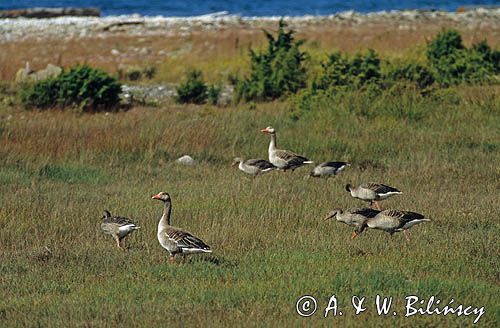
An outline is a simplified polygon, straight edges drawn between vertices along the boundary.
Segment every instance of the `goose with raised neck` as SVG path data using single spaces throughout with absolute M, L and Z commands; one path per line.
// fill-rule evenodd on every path
M 167 250 L 170 256 L 169 259 L 170 263 L 174 263 L 176 253 L 177 254 L 211 253 L 212 251 L 208 245 L 199 238 L 182 229 L 171 226 L 170 220 L 172 204 L 171 203 L 171 198 L 169 194 L 165 192 L 161 192 L 152 196 L 152 199 L 156 199 L 162 201 L 164 204 L 164 209 L 158 224 L 157 238 L 161 246 Z
M 314 163 L 305 157 L 288 150 L 278 149 L 276 139 L 276 132 L 274 128 L 269 126 L 261 130 L 262 133 L 270 134 L 271 138 L 268 150 L 269 160 L 276 167 L 285 171 L 289 169 L 294 170 L 299 167 L 304 165 Z

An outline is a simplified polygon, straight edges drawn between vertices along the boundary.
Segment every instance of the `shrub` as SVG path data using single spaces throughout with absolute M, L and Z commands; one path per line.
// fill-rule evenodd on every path
M 191 70 L 187 72 L 187 76 L 186 80 L 177 87 L 177 95 L 175 98 L 176 102 L 181 103 L 191 103 L 200 104 L 204 103 L 207 99 L 207 86 L 204 81 L 201 71 L 197 70 Z
M 427 54 L 427 58 L 435 71 L 437 80 L 443 85 L 453 85 L 461 83 L 483 83 L 492 80 L 493 76 L 500 73 L 500 52 L 491 49 L 485 41 L 480 42 L 469 49 L 464 47 L 459 33 L 454 30 L 448 30 L 438 34 L 438 36 L 428 45 Z
M 426 67 L 419 64 L 413 63 L 407 63 L 409 64 L 396 65 L 392 67 L 387 74 L 387 79 L 391 82 L 404 80 L 413 82 L 417 84 L 420 89 L 424 89 L 432 85 L 436 81 L 431 71 Z
M 351 59 L 339 52 L 332 53 L 328 58 L 326 62 L 322 63 L 322 74 L 314 81 L 312 86 L 313 90 L 326 90 L 335 86 L 349 86 L 358 88 L 368 83 L 377 82 L 381 76 L 380 69 L 380 60 L 376 52 L 370 49 L 365 53 L 358 53 Z
M 121 91 L 121 84 L 105 72 L 84 65 L 71 68 L 69 71 L 63 73 L 56 78 L 52 78 L 29 85 L 24 88 L 21 94 L 21 100 L 26 107 L 33 107 L 44 109 L 51 107 L 77 107 L 85 111 L 93 111 L 103 109 L 109 109 L 115 107 L 119 104 L 119 95 Z
M 207 93 L 207 97 L 208 103 L 213 104 L 211 105 L 216 105 L 218 102 L 221 91 L 221 88 L 218 86 L 214 85 L 210 85 L 208 88 Z
M 268 32 L 264 30 L 268 43 L 267 49 L 262 52 L 256 52 L 250 49 L 251 71 L 250 76 L 238 81 L 235 88 L 235 101 L 246 100 L 263 101 L 276 99 L 282 97 L 283 95 L 295 93 L 306 85 L 307 74 L 306 69 L 303 64 L 307 53 L 299 51 L 299 47 L 303 44 L 303 41 L 295 41 L 293 35 L 294 31 L 285 31 L 286 24 L 282 19 L 279 23 L 276 39 Z
M 441 58 L 450 56 L 454 54 L 458 50 L 464 49 L 461 36 L 456 30 L 450 29 L 449 30 L 443 31 L 438 34 L 435 39 L 430 42 L 427 47 L 427 58 L 431 64 L 435 64 L 439 62 Z

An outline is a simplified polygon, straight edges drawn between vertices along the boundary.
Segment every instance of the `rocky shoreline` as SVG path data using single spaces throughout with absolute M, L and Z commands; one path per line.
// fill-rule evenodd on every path
M 90 38 L 95 37 L 101 38 L 122 33 L 129 35 L 145 36 L 185 34 L 195 30 L 212 30 L 232 28 L 259 28 L 273 26 L 281 17 L 244 17 L 236 15 L 229 15 L 226 11 L 207 15 L 186 18 L 155 16 L 157 17 L 134 15 L 98 17 L 62 17 L 42 19 L 19 18 L 11 19 L 0 19 L 0 44 L 30 40 Z M 461 27 L 466 28 L 483 28 L 500 29 L 500 7 L 498 8 L 476 8 L 459 12 L 425 11 L 416 10 L 380 12 L 363 14 L 352 11 L 344 12 L 327 16 L 315 16 L 283 17 L 292 29 L 299 29 L 305 27 L 319 25 L 345 26 L 354 27 L 367 27 L 377 25 L 384 25 L 393 26 L 397 29 L 408 29 L 423 24 L 435 24 Z

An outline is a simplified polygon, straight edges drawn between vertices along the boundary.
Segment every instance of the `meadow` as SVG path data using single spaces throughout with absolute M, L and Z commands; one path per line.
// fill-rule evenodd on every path
M 316 109 L 297 113 L 292 100 L 213 107 L 167 103 L 154 107 L 136 107 L 124 112 L 87 114 L 63 110 L 27 111 L 9 102 L 0 102 L 0 317 L 1 327 L 60 327 L 241 326 L 257 327 L 338 325 L 348 327 L 371 326 L 453 327 L 472 326 L 476 316 L 436 315 L 405 316 L 405 296 L 416 295 L 426 300 L 435 295 L 444 304 L 485 307 L 477 327 L 500 326 L 500 229 L 498 204 L 500 187 L 500 87 L 494 86 L 459 86 L 439 91 L 430 96 L 417 95 L 411 90 L 372 101 L 365 93 L 349 92 L 321 104 Z M 364 206 L 344 190 L 346 183 L 384 182 L 404 192 L 382 203 L 383 207 L 416 211 L 433 220 L 410 229 L 410 243 L 400 234 L 393 235 L 371 230 L 351 241 L 351 227 L 323 219 L 331 209 Z M 229 165 L 235 156 L 266 158 L 269 137 L 258 131 L 271 124 L 277 130 L 278 146 L 303 154 L 315 161 L 345 160 L 353 165 L 340 175 L 329 180 L 305 179 L 310 168 L 300 168 L 293 172 L 272 172 L 253 180 Z M 171 266 L 156 238 L 156 229 L 163 207 L 150 196 L 162 190 L 171 193 L 173 208 L 172 223 L 198 235 L 213 248 L 213 255 L 190 256 Z M 118 251 L 113 240 L 99 230 L 103 210 L 134 219 L 142 227 L 126 239 L 127 251 Z M 310 317 L 298 316 L 295 302 L 303 295 L 315 296 L 319 310 Z M 393 308 L 387 316 L 376 314 L 375 295 L 394 298 Z M 335 295 L 343 315 L 323 317 L 330 296 Z M 356 316 L 351 303 L 351 296 L 366 297 L 366 311 Z M 174 160 L 187 153 L 199 161 L 197 166 L 181 166 Z
M 472 317 L 441 316 L 379 317 L 373 307 L 356 317 L 350 307 L 350 297 L 357 294 L 372 299 L 378 294 L 395 297 L 396 308 L 403 310 L 405 295 L 431 296 L 486 308 L 479 325 L 492 327 L 499 323 L 499 225 L 498 220 L 500 99 L 498 87 L 465 87 L 458 89 L 459 103 L 440 100 L 415 102 L 403 110 L 422 110 L 422 119 L 415 121 L 387 116 L 365 118 L 357 114 L 355 102 L 306 114 L 298 120 L 291 120 L 287 103 L 277 102 L 259 105 L 254 109 L 167 105 L 161 108 L 138 108 L 114 114 L 77 115 L 70 112 L 52 111 L 41 113 L 3 107 L 1 129 L 1 263 L 3 297 L 0 303 L 1 326 L 177 326 L 202 324 L 207 326 L 348 325 L 470 326 Z M 411 242 L 406 244 L 402 235 L 371 231 L 351 241 L 349 227 L 322 219 L 331 208 L 361 206 L 343 190 L 346 182 L 381 181 L 400 188 L 405 194 L 385 201 L 385 207 L 414 210 L 433 219 L 410 230 Z M 305 179 L 306 167 L 288 173 L 276 172 L 251 180 L 229 165 L 234 156 L 266 157 L 269 138 L 258 131 L 271 123 L 278 130 L 278 143 L 317 160 L 350 160 L 354 165 L 341 175 L 328 181 Z M 214 250 L 213 256 L 194 256 L 171 266 L 156 239 L 156 226 L 163 207 L 149 196 L 160 191 L 169 191 L 173 200 L 173 223 L 201 236 Z M 100 218 L 104 209 L 136 219 L 142 229 L 128 238 L 128 252 L 119 252 L 110 238 L 99 231 Z M 334 293 L 345 310 L 345 316 L 324 318 L 321 312 L 305 319 L 295 314 L 295 301 L 303 294 L 314 295 L 322 308 Z M 187 152 L 201 163 L 193 167 L 176 165 L 173 160 Z

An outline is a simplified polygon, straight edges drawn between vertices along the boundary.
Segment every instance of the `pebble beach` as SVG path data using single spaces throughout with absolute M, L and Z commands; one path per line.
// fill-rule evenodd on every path
M 486 9 L 482 7 L 461 12 L 427 11 L 414 10 L 402 11 L 388 11 L 369 13 L 365 14 L 349 11 L 327 16 L 314 16 L 280 17 L 276 16 L 264 17 L 244 17 L 223 12 L 200 16 L 186 17 L 172 17 L 131 15 L 96 17 L 61 17 L 45 19 L 28 19 L 24 18 L 6 19 L 0 19 L 0 44 L 28 40 L 91 38 L 97 37 L 102 38 L 119 33 L 125 33 L 130 36 L 144 36 L 186 34 L 193 30 L 212 30 L 234 28 L 260 28 L 274 25 L 279 19 L 284 18 L 291 28 L 296 29 L 319 26 L 344 27 L 355 27 L 386 26 L 402 30 L 414 28 L 423 24 L 428 25 L 438 25 L 455 26 L 468 29 L 485 28 L 496 30 L 500 29 L 500 8 Z

